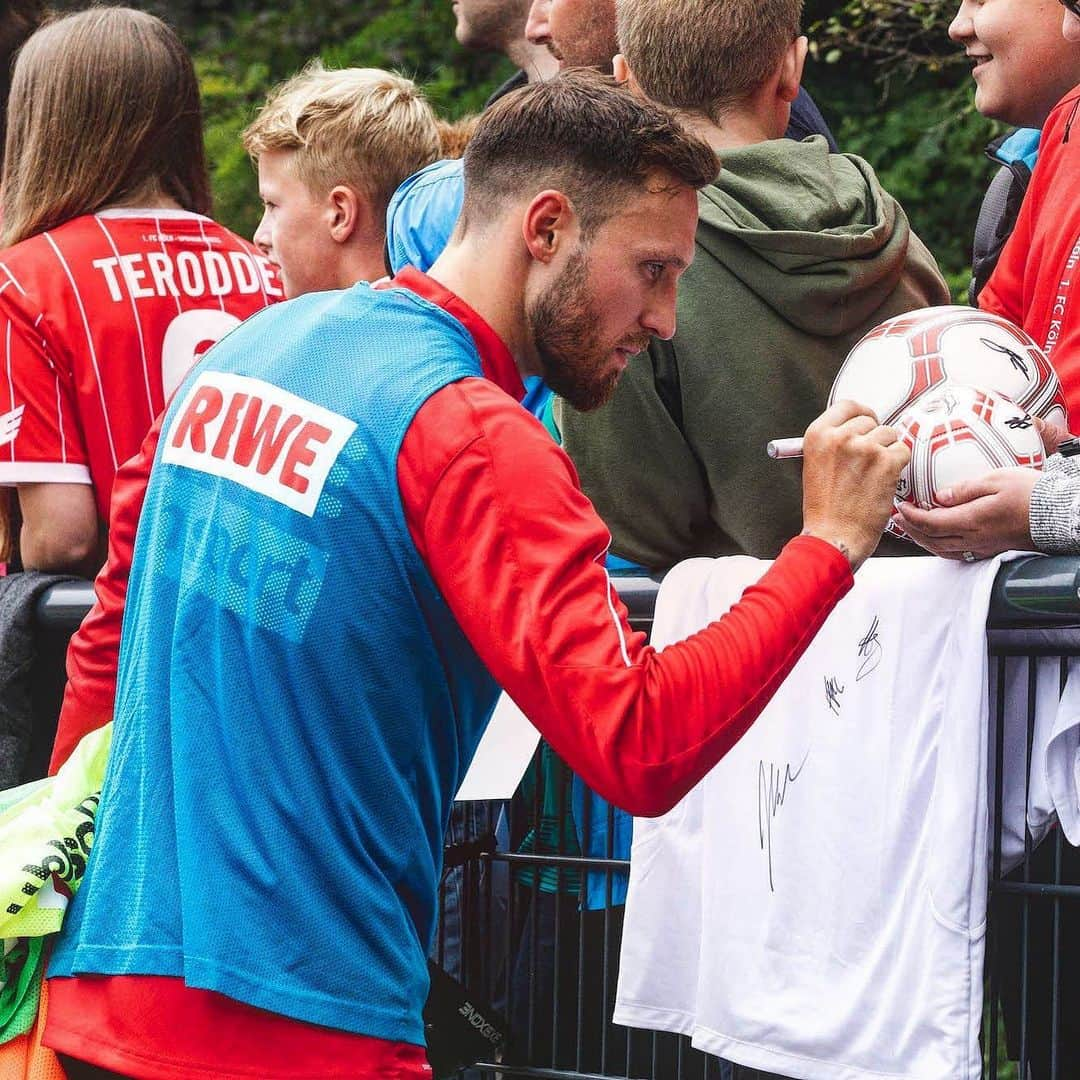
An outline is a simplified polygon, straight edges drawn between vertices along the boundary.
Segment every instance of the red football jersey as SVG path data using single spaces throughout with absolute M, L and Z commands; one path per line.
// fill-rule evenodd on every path
M 208 218 L 179 210 L 114 209 L 76 218 L 55 229 L 31 237 L 0 254 L 0 344 L 5 362 L 0 382 L 0 484 L 45 482 L 92 483 L 100 516 L 105 521 L 116 467 L 136 452 L 149 427 L 198 356 L 243 319 L 285 295 L 275 266 L 250 244 Z

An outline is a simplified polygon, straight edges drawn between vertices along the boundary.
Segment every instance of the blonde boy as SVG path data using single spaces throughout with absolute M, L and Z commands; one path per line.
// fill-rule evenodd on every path
M 345 288 L 360 280 L 376 280 L 384 275 L 385 218 L 388 201 L 400 182 L 439 157 L 440 143 L 435 115 L 414 83 L 402 76 L 378 69 L 325 70 L 317 60 L 275 90 L 243 137 L 245 147 L 257 164 L 264 214 L 253 240 L 279 267 L 288 298 L 312 291 Z

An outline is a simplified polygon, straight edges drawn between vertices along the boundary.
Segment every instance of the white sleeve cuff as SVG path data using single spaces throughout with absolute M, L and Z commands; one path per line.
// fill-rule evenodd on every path
M 93 485 L 88 466 L 81 464 L 55 463 L 49 462 L 10 462 L 0 462 L 0 486 L 10 486 L 26 483 L 64 483 Z

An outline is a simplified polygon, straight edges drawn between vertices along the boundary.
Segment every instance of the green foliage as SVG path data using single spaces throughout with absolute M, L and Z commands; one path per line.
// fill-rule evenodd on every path
M 817 13 L 810 23 L 813 54 L 828 63 L 840 63 L 845 57 L 856 56 L 870 61 L 885 75 L 898 71 L 905 75 L 928 71 L 935 72 L 961 63 L 961 54 L 947 39 L 947 28 L 956 11 L 956 0 L 846 0 L 838 4 L 809 4 L 809 10 Z
M 813 50 L 806 81 L 845 150 L 864 156 L 877 170 L 886 188 L 900 199 L 918 233 L 936 255 L 957 295 L 966 287 L 970 245 L 976 214 L 991 168 L 981 152 L 996 130 L 973 110 L 968 71 L 946 33 L 957 0 L 808 0 L 805 13 Z M 511 73 L 505 60 L 462 50 L 453 38 L 454 18 L 449 0 L 282 0 L 272 7 L 250 0 L 147 0 L 142 4 L 175 24 L 196 57 L 207 117 L 207 142 L 219 220 L 245 235 L 251 235 L 260 213 L 254 174 L 238 138 L 271 87 L 318 55 L 328 66 L 380 66 L 402 71 L 422 83 L 435 107 L 449 119 L 479 110 L 494 87 Z M 83 6 L 85 0 L 60 0 L 59 6 Z
M 161 13 L 177 26 L 195 55 L 206 115 L 206 139 L 215 196 L 215 215 L 225 224 L 244 235 L 251 236 L 260 213 L 254 172 L 240 144 L 240 134 L 273 86 L 318 56 L 328 67 L 369 66 L 396 69 L 420 82 L 439 114 L 451 119 L 480 110 L 492 90 L 512 72 L 502 58 L 466 52 L 453 40 L 454 17 L 449 3 L 426 0 L 322 0 L 317 4 L 286 0 L 270 9 L 262 5 L 205 1 L 179 5 L 171 2 Z
M 806 5 L 812 54 L 818 61 L 808 67 L 807 82 L 832 124 L 842 149 L 864 156 L 875 167 L 885 187 L 900 200 L 920 237 L 934 252 L 955 296 L 966 297 L 972 236 L 979 206 L 993 168 L 982 151 L 1001 129 L 974 110 L 971 78 L 961 50 L 948 39 L 947 28 L 957 9 L 957 0 L 813 0 Z

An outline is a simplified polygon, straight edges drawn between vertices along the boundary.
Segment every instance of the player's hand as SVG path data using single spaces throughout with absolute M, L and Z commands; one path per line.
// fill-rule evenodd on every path
M 1038 417 L 1033 417 L 1035 425 L 1042 439 L 1046 456 L 1050 456 L 1057 452 L 1058 446 L 1070 436 L 1069 432 L 1056 424 Z
M 874 552 L 894 506 L 895 491 L 900 472 L 910 459 L 910 452 L 892 428 L 879 425 L 872 411 L 851 401 L 842 401 L 835 404 L 810 425 L 804 438 L 803 491 L 804 534 L 813 535 L 832 543 L 846 554 L 854 571 Z
M 1032 490 L 1040 475 L 1037 470 L 1026 468 L 998 469 L 977 480 L 959 483 L 937 495 L 942 509 L 922 510 L 909 503 L 901 503 L 898 513 L 899 522 L 914 541 L 933 553 L 946 558 L 961 559 L 968 553 L 978 558 L 985 558 L 1010 550 L 1032 550 L 1033 544 L 1030 533 L 1029 507 Z

